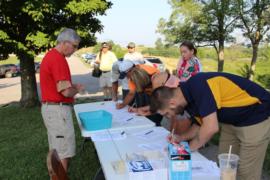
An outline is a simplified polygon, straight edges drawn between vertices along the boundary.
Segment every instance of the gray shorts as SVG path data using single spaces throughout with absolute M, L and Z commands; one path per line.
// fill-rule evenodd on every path
M 106 87 L 112 87 L 112 75 L 111 71 L 104 73 L 103 71 L 102 74 L 99 79 L 100 85 L 101 88 Z
M 75 136 L 73 123 L 72 116 L 72 108 L 71 106 L 63 105 L 49 105 L 43 104 L 41 110 L 44 123 L 47 129 L 49 148 L 50 150 L 55 148 L 61 160 L 62 159 L 69 158 L 74 156 L 76 147 L 75 140 Z

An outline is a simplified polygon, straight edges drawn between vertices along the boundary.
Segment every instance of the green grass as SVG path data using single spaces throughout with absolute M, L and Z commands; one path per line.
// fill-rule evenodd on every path
M 18 58 L 16 57 L 18 56 L 12 56 L 14 55 L 10 56 L 9 57 L 9 58 L 5 60 L 0 60 L 0 65 L 9 64 L 18 64 L 19 62 Z M 35 62 L 41 62 L 42 58 L 43 57 L 36 57 L 35 60 Z
M 0 60 L 0 65 L 9 64 L 18 64 L 19 62 L 18 58 L 15 56 L 9 56 L 9 58 L 5 60 Z
M 48 146 L 46 130 L 40 112 L 40 108 L 26 109 L 15 107 L 2 107 L 0 110 L 0 118 L 1 116 L 0 125 L 1 129 L 0 134 L 0 162 L 1 166 L 0 175 L 0 179 L 10 179 L 14 180 L 33 179 L 49 179 L 46 164 L 46 158 L 48 150 Z M 71 161 L 69 172 L 70 179 L 92 179 L 96 171 L 100 167 L 99 162 L 95 152 L 93 144 L 91 142 L 87 142 L 85 149 L 82 153 L 76 155 Z M 77 151 L 79 151 L 82 140 L 79 129 L 76 122 L 74 122 L 76 135 Z

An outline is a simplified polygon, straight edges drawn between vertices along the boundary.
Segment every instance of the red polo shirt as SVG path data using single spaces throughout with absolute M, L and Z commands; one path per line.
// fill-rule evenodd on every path
M 74 99 L 65 97 L 59 92 L 57 90 L 57 83 L 60 81 L 70 81 L 71 83 L 71 75 L 69 67 L 66 58 L 55 49 L 54 48 L 47 52 L 46 54 L 42 61 L 41 65 L 40 66 L 40 78 L 41 96 L 42 102 L 54 102 L 59 103 L 57 102 L 71 103 L 75 100 Z

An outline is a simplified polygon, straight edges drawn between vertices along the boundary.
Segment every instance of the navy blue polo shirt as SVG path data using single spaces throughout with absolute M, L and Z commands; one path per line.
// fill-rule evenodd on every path
M 187 82 L 181 82 L 179 86 L 182 91 L 184 96 L 188 103 L 186 109 L 200 124 L 202 118 L 216 111 L 219 122 L 220 122 L 237 126 L 247 126 L 259 123 L 267 119 L 270 115 L 270 93 L 256 83 L 242 77 L 227 73 L 209 72 L 207 73 L 200 73 L 192 77 Z

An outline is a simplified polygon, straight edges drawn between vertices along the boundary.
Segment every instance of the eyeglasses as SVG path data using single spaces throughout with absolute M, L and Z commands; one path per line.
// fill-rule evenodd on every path
M 135 47 L 128 47 L 128 49 L 133 49 Z
M 74 49 L 78 49 L 79 46 L 80 45 L 76 44 L 71 43 Z
M 162 86 L 166 86 L 165 85 L 168 81 L 169 80 L 171 75 L 168 73 L 168 75 L 166 81 L 162 83 Z

